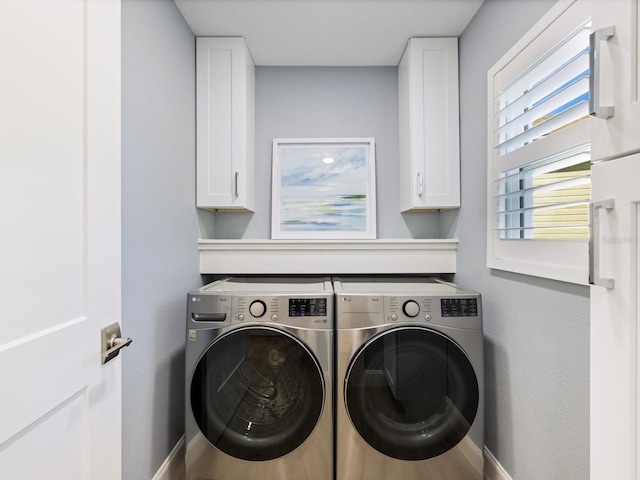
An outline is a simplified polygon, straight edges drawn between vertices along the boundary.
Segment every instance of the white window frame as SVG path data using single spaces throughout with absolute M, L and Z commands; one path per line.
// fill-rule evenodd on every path
M 587 0 L 559 0 L 541 20 L 488 71 L 488 114 L 487 224 L 487 266 L 491 268 L 579 284 L 588 285 L 588 240 L 508 239 L 501 239 L 499 231 L 495 227 L 495 181 L 501 171 L 505 171 L 505 162 L 499 162 L 498 150 L 494 147 L 495 125 L 495 98 L 497 94 L 498 77 L 503 70 L 525 70 L 543 54 L 548 45 L 547 36 L 557 36 L 559 31 L 572 28 L 576 23 L 576 19 L 585 19 L 591 16 L 590 8 Z M 568 147 L 582 145 L 590 142 L 590 119 L 585 119 L 561 131 L 520 148 L 513 163 L 515 167 L 544 157 Z

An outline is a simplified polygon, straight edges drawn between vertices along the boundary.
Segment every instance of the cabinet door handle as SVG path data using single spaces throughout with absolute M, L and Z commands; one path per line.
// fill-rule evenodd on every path
M 239 172 L 235 172 L 234 179 L 235 198 L 239 196 L 238 186 L 239 178 Z
M 420 171 L 417 175 L 418 183 L 418 197 L 422 199 L 424 187 L 423 180 L 423 176 L 421 172 Z
M 591 224 L 589 240 L 589 284 L 605 287 L 612 290 L 615 286 L 615 280 L 612 278 L 600 278 L 600 246 L 599 211 L 603 209 L 608 212 L 614 209 L 614 199 L 609 199 L 598 202 L 590 203 L 590 214 Z
M 615 113 L 615 106 L 604 106 L 600 105 L 600 79 L 601 67 L 600 63 L 601 55 L 601 45 L 602 41 L 607 41 L 615 35 L 615 26 L 610 26 L 601 29 L 597 29 L 590 34 L 589 69 L 589 114 L 596 118 L 607 119 L 613 117 Z

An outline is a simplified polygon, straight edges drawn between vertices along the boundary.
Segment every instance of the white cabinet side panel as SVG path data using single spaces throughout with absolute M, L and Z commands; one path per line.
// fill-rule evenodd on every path
M 414 192 L 413 181 L 414 177 L 412 165 L 412 149 L 411 144 L 413 135 L 411 133 L 411 107 L 413 100 L 411 93 L 410 82 L 409 60 L 410 54 L 410 45 L 408 45 L 398 66 L 398 77 L 399 131 L 399 173 L 400 179 L 399 190 L 401 210 L 406 210 L 410 209 L 412 205 Z
M 238 140 L 243 147 L 242 157 L 245 160 L 234 164 L 241 163 L 242 167 L 237 169 L 240 171 L 238 196 L 241 202 L 244 200 L 246 208 L 252 211 L 255 207 L 255 98 L 255 65 L 248 49 L 245 45 L 245 73 L 246 85 L 244 98 L 245 106 L 245 137 Z

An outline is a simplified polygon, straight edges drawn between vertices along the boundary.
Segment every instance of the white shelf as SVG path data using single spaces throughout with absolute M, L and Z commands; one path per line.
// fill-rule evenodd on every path
M 200 274 L 320 274 L 326 275 L 339 274 L 434 274 L 455 273 L 458 239 L 398 239 L 361 241 L 329 240 L 218 240 L 199 239 Z

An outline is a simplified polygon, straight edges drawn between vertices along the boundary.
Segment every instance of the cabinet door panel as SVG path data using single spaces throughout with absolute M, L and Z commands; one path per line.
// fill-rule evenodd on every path
M 593 255 L 596 265 L 592 265 L 596 282 L 601 284 L 608 278 L 609 286 L 592 286 L 590 295 L 591 381 L 590 389 L 591 409 L 591 479 L 637 479 L 637 441 L 638 373 L 638 279 L 638 221 L 640 198 L 637 181 L 640 176 L 640 154 L 627 157 L 597 164 L 592 169 L 592 199 L 595 205 L 607 205 L 596 209 L 592 221 L 594 229 L 593 250 L 598 253 Z
M 243 38 L 211 38 L 199 37 L 197 41 L 197 207 L 218 210 L 253 211 L 254 121 L 254 65 Z
M 415 211 L 436 210 L 460 207 L 459 178 L 459 120 L 457 38 L 412 38 L 409 42 L 398 69 L 399 91 L 399 102 L 401 197 L 402 211 Z
M 205 155 L 209 158 L 209 162 L 203 162 L 198 170 L 199 180 L 199 193 L 204 193 L 209 201 L 220 205 L 229 204 L 232 200 L 231 195 L 232 163 L 223 159 L 232 159 L 231 141 L 232 135 L 232 100 L 229 94 L 232 90 L 232 51 L 228 49 L 207 49 L 206 72 L 202 72 L 204 77 L 206 93 L 202 99 L 202 106 L 207 116 L 206 122 L 201 131 L 207 136 L 206 151 Z
M 592 3 L 593 13 L 593 29 L 597 30 L 611 26 L 615 26 L 615 35 L 606 41 L 601 41 L 597 47 L 600 58 L 600 69 L 591 74 L 599 76 L 599 89 L 593 93 L 601 105 L 615 107 L 614 116 L 608 119 L 592 118 L 592 158 L 597 159 L 614 157 L 640 149 L 640 71 L 640 33 L 639 0 L 600 0 Z

